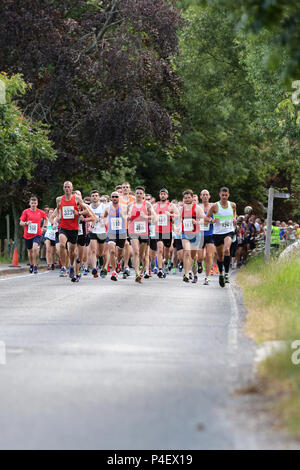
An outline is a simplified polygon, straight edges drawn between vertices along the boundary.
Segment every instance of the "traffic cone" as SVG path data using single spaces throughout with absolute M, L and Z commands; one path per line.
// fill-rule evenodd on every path
M 8 266 L 11 267 L 20 267 L 19 263 L 18 262 L 18 252 L 17 248 L 15 248 L 13 254 L 12 260 L 12 264 Z

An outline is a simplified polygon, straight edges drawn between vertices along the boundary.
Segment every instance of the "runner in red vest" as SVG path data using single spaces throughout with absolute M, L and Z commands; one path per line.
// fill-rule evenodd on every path
M 149 245 L 149 221 L 156 222 L 156 215 L 150 202 L 145 201 L 145 188 L 141 186 L 138 186 L 135 191 L 135 195 L 136 201 L 130 204 L 128 208 L 128 214 L 129 226 L 128 230 L 133 250 L 133 263 L 136 274 L 135 282 L 141 283 L 143 275 L 142 274 L 144 270 L 140 271 L 140 256 L 143 264 L 143 269 L 145 269 L 146 263 L 147 246 Z
M 31 197 L 29 202 L 30 208 L 23 211 L 20 220 L 20 225 L 24 227 L 24 235 L 26 247 L 28 251 L 28 255 L 30 266 L 29 272 L 36 274 L 38 273 L 37 267 L 37 263 L 39 252 L 39 246 L 42 239 L 42 235 L 41 222 L 43 219 L 43 229 L 47 227 L 47 223 L 48 217 L 46 213 L 38 208 L 38 200 L 36 196 Z
M 200 224 L 203 224 L 205 215 L 203 209 L 193 201 L 193 190 L 186 190 L 183 194 L 183 205 L 180 212 L 182 223 L 182 242 L 184 253 L 184 267 L 185 273 L 183 279 L 184 282 L 189 282 L 189 276 L 192 266 L 192 260 L 197 261 L 197 252 L 203 235 L 200 232 Z M 193 282 L 197 282 L 197 276 L 194 272 L 194 277 Z
M 157 215 L 157 222 L 155 226 L 155 231 L 157 242 L 157 254 L 158 272 L 157 274 L 159 278 L 162 278 L 164 274 L 163 271 L 163 263 L 164 247 L 165 249 L 165 259 L 168 260 L 169 259 L 170 249 L 172 242 L 172 218 L 179 217 L 179 212 L 176 206 L 168 201 L 169 194 L 166 188 L 161 189 L 159 194 L 160 202 L 155 203 L 153 207 Z
M 69 255 L 70 263 L 69 276 L 72 282 L 77 282 L 79 279 L 78 272 L 76 276 L 74 265 L 76 253 L 75 251 L 78 237 L 79 221 L 80 212 L 79 207 L 80 206 L 89 212 L 89 208 L 78 194 L 73 194 L 73 186 L 70 181 L 66 181 L 63 186 L 64 191 L 64 195 L 59 197 L 56 199 L 57 205 L 57 210 L 60 218 L 59 229 L 60 257 L 62 266 L 60 274 L 61 278 L 67 276 L 66 267 L 66 244 Z M 80 265 L 81 260 L 77 258 L 78 270 Z

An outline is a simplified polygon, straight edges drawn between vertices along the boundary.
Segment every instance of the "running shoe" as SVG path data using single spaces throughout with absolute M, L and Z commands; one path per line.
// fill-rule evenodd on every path
M 158 273 L 158 269 L 156 266 L 153 270 L 153 274 L 157 274 Z
M 212 266 L 210 275 L 213 276 L 214 274 L 214 266 L 213 268 Z
M 220 274 L 219 277 L 219 283 L 220 287 L 225 287 L 225 279 L 223 274 Z
M 152 278 L 152 272 L 153 271 L 149 270 L 149 277 Z
M 111 276 L 111 280 L 113 281 L 117 281 L 118 280 L 117 275 L 118 274 L 114 271 L 113 271 Z
M 169 260 L 168 263 L 167 267 L 169 271 L 171 271 L 173 263 L 172 264 L 171 260 Z
M 179 270 L 181 273 L 183 269 L 183 265 L 182 261 L 179 265 Z
M 98 278 L 98 272 L 96 268 L 93 268 L 92 270 L 92 274 L 94 278 Z
M 198 279 L 198 276 L 196 275 L 194 275 L 194 277 L 192 281 L 192 283 L 197 283 Z
M 215 274 L 219 274 L 219 270 L 217 264 L 215 264 L 214 269 L 215 270 Z
M 190 279 L 188 278 L 190 277 L 184 274 L 183 279 L 183 281 L 188 283 Z
M 140 283 L 142 283 L 142 276 L 138 274 L 136 274 L 135 282 Z
M 75 267 L 71 266 L 69 268 L 69 276 L 71 279 L 75 278 L 75 273 L 74 268 Z
M 71 279 L 71 282 L 76 283 L 74 282 L 79 282 L 77 281 L 77 277 L 74 273 L 74 275 Z
M 202 262 L 199 262 L 198 265 L 198 274 L 200 274 L 204 271 L 203 270 Z
M 33 266 L 33 274 L 38 274 L 38 271 L 37 266 Z
M 129 267 L 125 267 L 124 270 L 124 271 L 126 275 L 126 276 L 130 276 L 130 271 Z
M 118 263 L 116 268 L 116 272 L 119 273 L 121 272 L 121 265 L 122 264 Z
M 33 265 L 30 265 L 29 272 L 29 273 L 33 273 Z
M 51 270 L 55 270 L 55 267 L 54 262 L 51 266 Z
M 79 282 L 81 277 L 80 275 L 76 275 L 75 277 L 75 281 L 73 277 L 72 282 Z
M 227 273 L 225 273 L 225 283 L 230 283 L 229 278 L 229 274 Z
M 189 273 L 189 279 L 192 280 L 193 278 L 193 274 L 191 270 Z
M 100 277 L 103 278 L 105 278 L 107 276 L 107 272 L 108 272 L 106 268 L 102 268 L 104 269 L 101 269 L 100 273 Z
M 85 268 L 83 272 L 84 277 L 85 276 L 88 275 L 89 272 L 88 269 Z
M 149 279 L 150 277 L 149 272 L 147 271 L 144 272 L 144 277 L 145 279 Z
M 173 275 L 176 275 L 176 267 L 173 267 L 172 272 Z
M 209 280 L 206 276 L 203 283 L 205 285 L 209 285 Z
M 157 273 L 157 275 L 160 279 L 161 278 L 163 277 L 163 273 L 162 269 L 159 269 Z
M 59 276 L 62 277 L 66 277 L 67 275 L 67 271 L 65 267 L 61 267 Z
M 51 270 L 51 265 L 49 263 L 47 266 L 47 270 Z

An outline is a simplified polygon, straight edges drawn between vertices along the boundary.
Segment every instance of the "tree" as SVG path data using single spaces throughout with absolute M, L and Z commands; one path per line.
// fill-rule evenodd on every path
M 23 201 L 24 194 L 24 190 L 28 184 L 32 181 L 35 169 L 42 160 L 53 160 L 56 158 L 52 143 L 48 138 L 48 131 L 45 125 L 39 123 L 35 123 L 24 117 L 20 109 L 17 105 L 16 98 L 25 94 L 29 86 L 22 78 L 20 74 L 9 77 L 5 72 L 0 73 L 0 81 L 5 91 L 5 102 L 0 105 L 0 182 L 1 186 L 0 197 L 0 204 L 11 205 L 13 212 L 15 227 L 15 239 L 18 243 L 18 212 Z

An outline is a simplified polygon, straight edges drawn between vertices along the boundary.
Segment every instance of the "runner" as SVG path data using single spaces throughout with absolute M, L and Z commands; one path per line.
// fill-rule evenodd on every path
M 116 269 L 116 247 L 118 247 L 118 259 L 120 260 L 122 256 L 125 244 L 127 237 L 127 231 L 125 223 L 127 216 L 126 210 L 119 203 L 120 196 L 118 192 L 114 191 L 111 195 L 111 202 L 105 211 L 104 216 L 105 219 L 108 218 L 108 231 L 107 231 L 109 251 L 110 257 L 110 261 L 112 268 L 111 280 L 116 281 L 118 280 Z
M 163 262 L 164 248 L 165 250 L 165 258 L 168 262 L 170 253 L 170 249 L 172 242 L 172 218 L 179 218 L 179 212 L 177 208 L 174 204 L 170 203 L 168 199 L 169 194 L 167 189 L 164 188 L 160 190 L 159 196 L 160 202 L 155 203 L 153 207 L 157 215 L 157 222 L 155 228 L 156 237 L 157 243 L 157 249 L 158 277 L 161 278 L 164 276 L 163 267 Z
M 188 189 L 183 194 L 183 204 L 180 210 L 180 214 L 182 222 L 182 242 L 184 253 L 183 252 L 184 266 L 184 271 L 183 282 L 189 282 L 190 277 L 189 277 L 193 262 L 194 267 L 194 272 L 193 283 L 196 283 L 198 279 L 197 274 L 197 251 L 203 237 L 200 232 L 200 228 L 201 220 L 203 222 L 205 215 L 202 208 L 197 205 L 193 200 L 193 191 Z
M 236 204 L 229 201 L 229 189 L 223 186 L 220 190 L 220 200 L 210 208 L 205 219 L 206 222 L 212 222 L 214 215 L 214 227 L 213 238 L 217 251 L 217 262 L 219 270 L 219 284 L 221 287 L 225 287 L 225 283 L 229 283 L 230 253 L 230 249 L 235 230 L 236 220 Z M 225 268 L 225 277 L 224 275 L 223 268 Z
M 211 272 L 212 267 L 215 248 L 213 240 L 213 225 L 214 219 L 212 215 L 212 223 L 208 224 L 204 223 L 200 228 L 204 235 L 202 248 L 200 248 L 198 255 L 198 261 L 202 262 L 205 258 L 205 274 L 204 285 L 209 285 L 209 276 Z M 204 189 L 201 192 L 200 197 L 202 202 L 200 205 L 206 215 L 213 204 L 209 202 L 211 196 L 208 190 Z
M 57 224 L 51 224 L 50 220 L 48 220 L 48 224 L 46 229 L 45 236 L 46 255 L 47 267 L 48 270 L 54 270 L 55 268 L 54 262 L 56 251 L 56 242 Z M 49 208 L 48 215 L 49 219 L 51 217 L 54 212 L 54 208 Z
M 106 202 L 100 202 L 101 197 L 98 190 L 93 190 L 91 193 L 91 201 L 90 208 L 94 213 L 96 217 L 95 223 L 90 223 L 89 231 L 90 247 L 90 252 L 92 267 L 92 275 L 96 278 L 98 277 L 97 262 L 97 257 L 99 254 L 99 257 L 104 256 L 105 252 L 105 244 L 107 237 L 104 216 L 107 207 L 106 198 L 102 198 Z M 107 275 L 107 271 L 106 267 L 103 267 L 100 274 L 102 278 Z
M 156 215 L 150 202 L 144 200 L 145 190 L 143 186 L 138 186 L 135 191 L 135 195 L 136 201 L 130 204 L 128 208 L 129 234 L 133 251 L 133 263 L 136 275 L 135 282 L 141 283 L 143 276 L 142 272 L 140 269 L 140 257 L 144 270 L 146 265 L 146 259 L 147 247 L 149 244 L 149 221 L 156 223 Z
M 122 182 L 122 194 L 120 198 L 120 204 L 123 206 L 126 213 L 128 216 L 128 208 L 130 204 L 131 204 L 135 201 L 135 197 L 129 193 L 131 193 L 131 190 L 130 185 L 128 182 L 124 182 L 123 184 Z M 132 250 L 130 244 L 130 238 L 128 234 L 128 221 L 126 218 L 125 225 L 127 232 L 127 239 L 125 243 L 124 254 L 124 256 L 123 279 L 130 275 L 129 262 L 130 256 L 132 256 Z M 119 271 L 119 266 L 117 268 Z
M 79 205 L 84 209 L 88 210 L 88 206 L 85 204 L 80 196 L 72 193 L 73 189 L 73 185 L 70 181 L 66 181 L 63 186 L 64 191 L 64 195 L 59 197 L 56 199 L 57 205 L 57 209 L 60 219 L 59 228 L 60 257 L 62 266 L 61 269 L 60 276 L 64 278 L 67 274 L 66 267 L 66 251 L 68 251 L 70 261 L 69 276 L 72 282 L 79 282 L 79 269 L 81 261 L 78 257 L 76 260 L 76 274 L 74 265 L 75 261 L 77 240 L 78 239 L 79 219 L 80 212 Z M 53 214 L 50 221 L 53 222 Z
M 24 237 L 30 265 L 29 272 L 31 273 L 38 274 L 37 266 L 39 253 L 39 248 L 42 238 L 42 230 L 46 229 L 47 225 L 48 217 L 46 213 L 38 208 L 38 197 L 32 196 L 29 201 L 29 208 L 24 210 L 21 215 L 20 220 L 20 225 L 24 227 Z M 43 220 L 43 226 L 41 230 L 41 223 Z

